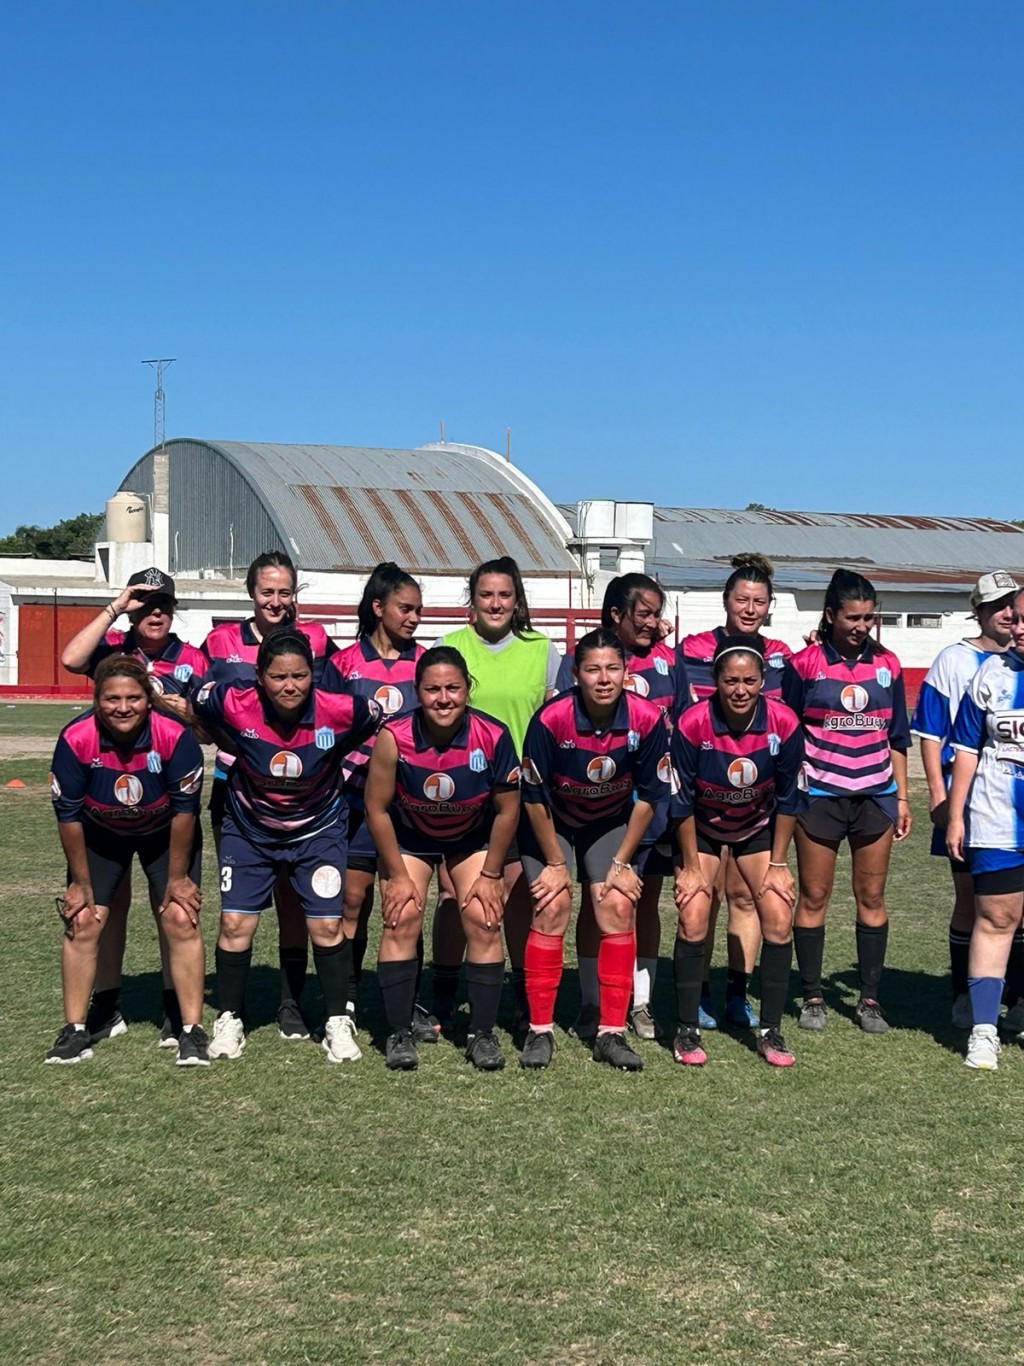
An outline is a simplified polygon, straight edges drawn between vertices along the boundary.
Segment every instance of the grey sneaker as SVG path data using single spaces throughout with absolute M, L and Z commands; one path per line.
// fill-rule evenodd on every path
M 822 998 L 812 998 L 805 1001 L 798 1019 L 798 1027 L 807 1030 L 820 1032 L 826 1029 L 827 1012 Z
M 215 1019 L 212 1040 L 209 1047 L 209 1058 L 214 1059 L 237 1059 L 241 1054 L 246 1044 L 246 1037 L 243 1023 L 239 1016 L 229 1012 L 223 1012 Z
M 584 1003 L 575 1021 L 569 1030 L 570 1035 L 582 1042 L 592 1045 L 596 1041 L 599 1022 L 599 1007 L 591 1003 Z
M 356 1039 L 356 1030 L 354 1022 L 349 1015 L 330 1016 L 326 1022 L 321 1046 L 327 1054 L 328 1061 L 334 1063 L 356 1062 L 361 1059 L 362 1054 Z
M 630 1011 L 628 1019 L 629 1027 L 638 1038 L 650 1041 L 659 1039 L 663 1037 L 663 1031 L 654 1017 L 649 1002 Z
M 860 998 L 855 1011 L 855 1022 L 862 1031 L 872 1034 L 883 1034 L 889 1031 L 890 1027 L 878 1002 L 870 998 Z

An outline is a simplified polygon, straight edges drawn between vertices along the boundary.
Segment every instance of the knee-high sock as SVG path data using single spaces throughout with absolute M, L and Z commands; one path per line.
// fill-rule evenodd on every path
M 491 1032 L 495 1024 L 504 982 L 504 963 L 477 963 L 467 959 L 465 968 L 470 1011 L 469 1031 L 474 1034 Z
M 418 968 L 416 957 L 408 960 L 382 962 L 378 963 L 378 974 L 389 1030 L 393 1033 L 411 1029 Z
M 686 1028 L 696 1029 L 698 1025 L 698 1009 L 700 1000 L 706 940 L 694 942 L 676 938 L 673 959 L 677 1006 L 679 1024 Z
M 793 943 L 791 939 L 782 945 L 762 942 L 760 971 L 761 989 L 760 1017 L 762 1026 L 766 1028 L 776 1028 L 780 1026 L 788 992 L 793 953 Z
M 624 1031 L 631 992 L 636 949 L 635 934 L 631 931 L 627 933 L 604 935 L 600 942 L 597 963 L 600 995 L 599 1029 L 620 1032 Z
M 244 1014 L 245 990 L 253 952 L 251 948 L 240 951 L 229 951 L 218 946 L 215 952 L 216 982 L 218 1005 L 221 1012 L 229 1012 L 240 1016 Z
M 883 971 L 888 937 L 888 922 L 880 926 L 870 926 L 857 922 L 856 927 L 856 939 L 858 963 L 862 997 L 873 999 L 876 995 Z
M 802 996 L 804 1001 L 822 998 L 822 969 L 825 935 L 824 925 L 816 927 L 794 927 L 794 946 L 802 987 Z
M 328 1018 L 346 1013 L 347 1000 L 351 961 L 351 941 L 343 938 L 338 944 L 330 947 L 313 946 L 313 960 L 324 997 L 326 1013 Z
M 531 929 L 528 935 L 525 953 L 526 990 L 529 1005 L 531 1026 L 544 1028 L 552 1026 L 555 1001 L 563 970 L 563 936 L 547 935 Z

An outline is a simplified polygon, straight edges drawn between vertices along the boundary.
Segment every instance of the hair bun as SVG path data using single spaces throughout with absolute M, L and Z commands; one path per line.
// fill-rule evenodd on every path
M 763 574 L 770 580 L 774 575 L 774 565 L 768 558 L 758 552 L 745 552 L 733 556 L 730 562 L 734 570 L 741 570 L 748 567 Z

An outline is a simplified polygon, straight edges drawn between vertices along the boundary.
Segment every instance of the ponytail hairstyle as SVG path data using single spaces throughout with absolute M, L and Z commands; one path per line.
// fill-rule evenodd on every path
M 365 585 L 357 610 L 358 629 L 357 640 L 373 634 L 378 622 L 372 606 L 375 601 L 385 604 L 392 594 L 403 588 L 413 588 L 419 591 L 419 585 L 415 579 L 393 562 L 381 562 L 373 569 Z
M 842 603 L 849 601 L 869 601 L 877 605 L 877 592 L 870 581 L 855 571 L 842 568 L 837 568 L 834 573 L 825 593 L 822 616 L 818 629 L 819 636 L 825 640 L 831 640 L 832 624 L 827 617 L 827 612 L 831 611 L 834 615 Z
M 258 676 L 262 676 L 276 658 L 288 654 L 298 655 L 305 661 L 312 675 L 314 665 L 312 649 L 308 638 L 290 624 L 283 624 L 268 633 L 260 644 L 255 667 Z
M 603 630 L 614 632 L 617 624 L 612 616 L 612 609 L 617 610 L 620 618 L 631 614 L 636 603 L 643 594 L 650 592 L 657 596 L 661 605 L 659 610 L 663 610 L 665 599 L 664 591 L 658 582 L 645 574 L 634 572 L 614 577 L 607 586 L 602 603 L 601 622 Z
M 625 665 L 626 661 L 625 650 L 615 631 L 603 626 L 585 634 L 576 642 L 573 659 L 574 666 L 578 670 L 588 655 L 595 650 L 610 649 L 617 653 Z M 626 577 L 646 577 L 640 575 Z
M 509 556 L 501 556 L 481 564 L 471 573 L 468 583 L 468 603 L 472 605 L 480 578 L 487 575 L 501 575 L 509 578 L 514 586 L 515 602 L 511 624 L 512 633 L 520 638 L 533 631 L 524 586 L 519 568 L 515 560 Z
M 453 647 L 439 645 L 426 650 L 417 660 L 415 670 L 415 685 L 418 690 L 426 670 L 433 666 L 449 666 L 455 668 L 462 676 L 465 682 L 468 697 L 472 687 L 472 680 L 465 660 L 460 651 Z
M 723 592 L 723 603 L 726 604 L 729 596 L 739 582 L 751 582 L 766 585 L 770 599 L 774 597 L 773 581 L 774 565 L 769 559 L 757 552 L 744 552 L 730 558 L 733 571 L 727 580 Z
M 245 581 L 247 594 L 251 597 L 255 591 L 259 574 L 262 569 L 277 568 L 284 569 L 290 572 L 292 578 L 293 592 L 297 591 L 298 587 L 296 567 L 290 556 L 282 551 L 268 551 L 255 558 L 248 568 Z

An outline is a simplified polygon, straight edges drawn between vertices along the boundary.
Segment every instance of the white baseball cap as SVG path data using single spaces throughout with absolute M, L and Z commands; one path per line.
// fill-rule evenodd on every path
M 1001 570 L 984 574 L 979 577 L 970 597 L 971 608 L 976 608 L 982 605 L 998 601 L 1020 590 L 1020 586 L 1008 572 Z

